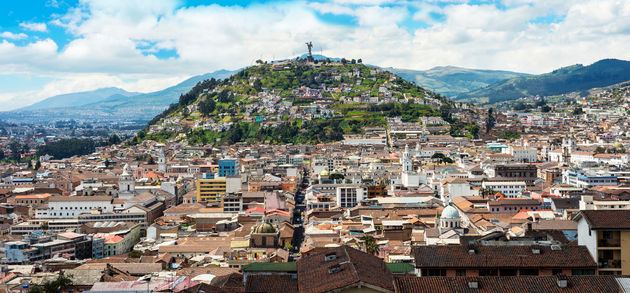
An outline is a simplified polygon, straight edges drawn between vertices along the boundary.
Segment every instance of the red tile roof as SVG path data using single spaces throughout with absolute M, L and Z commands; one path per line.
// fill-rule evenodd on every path
M 597 265 L 589 253 L 585 246 L 573 246 L 567 245 L 563 246 L 558 250 L 552 250 L 550 246 L 489 246 L 477 245 L 473 246 L 463 245 L 455 245 L 451 246 L 423 246 L 415 247 L 413 252 L 417 268 L 511 268 L 519 267 L 538 268 L 596 268 Z M 534 250 L 540 250 L 538 254 L 534 253 Z
M 584 217 L 589 224 L 592 229 L 630 229 L 630 210 L 585 210 L 580 212 L 580 216 L 575 218 L 577 221 L 581 215 L 583 218 Z
M 358 285 L 359 284 L 381 288 L 387 291 L 394 291 L 392 274 L 386 266 L 382 259 L 347 246 L 325 249 L 303 256 L 298 262 L 298 277 L 299 292 L 304 293 L 312 293 L 327 292 L 338 289 Z M 335 255 L 335 259 L 326 261 L 326 255 Z
M 553 292 L 570 292 L 574 293 L 581 292 L 621 292 L 622 290 L 614 276 L 568 276 L 564 277 L 567 281 L 567 288 L 561 288 L 558 284 L 558 277 L 554 276 L 522 276 L 500 277 L 403 277 L 395 279 L 396 292 L 420 293 L 429 292 L 440 292 L 444 293 L 453 292 L 471 292 L 488 293 L 495 292 L 499 293 L 518 292 L 538 292 L 542 293 Z M 469 282 L 477 282 L 478 288 L 474 289 L 470 288 Z
M 286 293 L 294 292 L 298 292 L 298 283 L 297 278 L 294 278 L 290 275 L 274 275 L 276 274 L 269 275 L 255 274 L 253 275 L 248 275 L 246 282 L 245 288 L 246 292 Z

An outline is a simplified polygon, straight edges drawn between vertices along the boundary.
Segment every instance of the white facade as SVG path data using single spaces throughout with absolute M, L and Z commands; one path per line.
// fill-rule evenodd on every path
M 607 200 L 599 201 L 593 199 L 593 196 L 582 196 L 582 197 L 579 203 L 579 209 L 582 210 L 630 210 L 630 201 L 612 200 Z
M 497 182 L 483 182 L 482 185 L 483 188 L 488 188 L 502 193 L 505 197 L 511 198 L 518 197 L 526 188 L 526 183 L 522 181 L 506 181 L 502 182 L 501 181 Z
M 448 192 L 448 198 L 446 198 L 442 199 L 446 202 L 447 202 L 457 197 L 466 196 L 471 196 L 478 195 L 478 192 L 476 190 L 472 190 L 469 183 L 462 183 L 450 182 L 452 183 L 448 183 L 446 187 Z
M 84 213 L 90 213 L 94 210 L 104 213 L 109 213 L 113 212 L 112 198 L 107 196 L 76 196 L 70 197 L 60 196 L 50 197 L 48 204 L 48 208 L 39 210 L 36 211 L 36 218 L 61 219 L 75 218 Z
M 523 162 L 534 162 L 538 161 L 538 156 L 537 149 L 533 148 L 523 147 L 511 147 L 507 149 L 507 153 L 512 155 L 516 161 Z
M 608 173 L 604 173 L 600 172 L 597 173 L 593 172 L 576 172 L 568 170 L 563 170 L 562 181 L 563 183 L 582 188 L 589 188 L 595 186 L 602 186 L 617 185 L 618 181 L 617 177 Z
M 586 247 L 593 258 L 593 259 L 598 260 L 597 249 L 597 232 L 590 229 L 590 228 L 585 218 L 583 216 L 578 220 L 577 231 L 578 241 L 578 245 L 582 245 Z
M 119 192 L 118 197 L 127 199 L 135 196 L 135 179 L 132 174 L 131 169 L 127 163 L 123 168 L 123 172 L 120 177 L 118 187 L 119 185 Z
M 336 200 L 338 206 L 344 208 L 348 208 L 356 206 L 362 199 L 366 198 L 367 190 L 359 186 L 338 186 L 336 189 Z

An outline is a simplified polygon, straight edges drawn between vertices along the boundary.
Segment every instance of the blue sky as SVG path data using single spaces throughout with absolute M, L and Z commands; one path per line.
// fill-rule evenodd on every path
M 576 63 L 588 64 L 603 58 L 630 59 L 630 50 L 624 49 L 630 41 L 630 1 L 604 0 L 460 0 L 395 1 L 383 0 L 247 1 L 231 0 L 214 1 L 192 0 L 40 0 L 36 1 L 3 1 L 0 6 L 0 111 L 20 107 L 54 95 L 114 86 L 131 91 L 145 92 L 163 89 L 194 75 L 222 69 L 233 69 L 252 64 L 257 59 L 279 59 L 304 54 L 304 41 L 313 41 L 316 52 L 333 57 L 361 58 L 367 63 L 383 66 L 424 70 L 436 66 L 450 65 L 475 68 L 508 70 L 531 73 L 541 73 Z

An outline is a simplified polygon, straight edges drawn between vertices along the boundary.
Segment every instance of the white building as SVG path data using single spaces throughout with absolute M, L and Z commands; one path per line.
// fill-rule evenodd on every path
M 348 208 L 356 206 L 362 200 L 367 197 L 367 192 L 366 188 L 362 187 L 359 185 L 344 185 L 336 187 L 336 201 L 338 206 L 344 208 Z
M 448 178 L 444 180 L 446 182 L 441 185 L 440 191 L 440 195 L 442 200 L 445 204 L 449 202 L 453 199 L 457 197 L 478 195 L 478 192 L 476 190 L 472 190 L 470 185 L 468 181 L 462 178 L 451 177 L 453 178 Z
M 62 219 L 77 218 L 80 214 L 90 213 L 93 211 L 98 211 L 102 213 L 112 213 L 113 211 L 112 197 L 108 196 L 51 196 L 48 201 L 48 207 L 45 209 L 36 210 L 36 218 L 53 219 Z
M 514 160 L 521 162 L 537 162 L 538 160 L 538 153 L 536 148 L 524 147 L 513 146 L 503 150 L 504 152 L 513 156 Z
M 617 177 L 609 173 L 603 172 L 577 171 L 563 170 L 562 181 L 563 183 L 582 188 L 589 188 L 594 186 L 609 185 L 617 185 L 618 181 Z
M 515 198 L 519 196 L 526 188 L 526 183 L 523 181 L 495 181 L 489 182 L 485 181 L 487 182 L 482 182 L 482 187 L 487 189 L 491 189 L 502 193 L 506 197 L 511 198 Z
M 135 196 L 135 179 L 128 164 L 123 167 L 123 172 L 119 178 L 119 185 L 118 183 L 119 188 L 118 197 L 120 198 L 127 199 L 131 198 Z
M 630 201 L 614 200 L 594 200 L 593 196 L 589 196 L 583 195 L 580 200 L 579 205 L 580 210 L 630 210 Z

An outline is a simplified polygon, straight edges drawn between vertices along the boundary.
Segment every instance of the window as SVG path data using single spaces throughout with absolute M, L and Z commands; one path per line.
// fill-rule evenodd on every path
M 595 275 L 595 270 L 589 269 L 573 269 L 572 271 L 572 275 Z
M 535 276 L 539 275 L 538 269 L 525 269 L 521 268 L 520 271 L 520 275 L 530 275 Z
M 446 270 L 444 269 L 422 269 L 421 271 L 421 275 L 424 276 L 446 276 Z
M 479 272 L 479 276 L 498 276 L 498 270 L 496 269 L 480 269 Z

